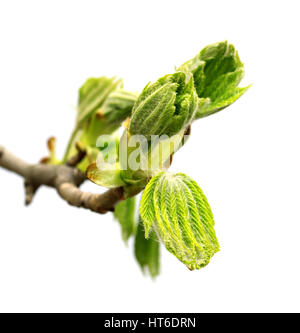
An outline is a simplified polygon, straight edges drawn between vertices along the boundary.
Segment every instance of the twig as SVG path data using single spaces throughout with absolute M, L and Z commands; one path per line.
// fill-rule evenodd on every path
M 103 214 L 114 209 L 114 207 L 119 201 L 123 199 L 123 188 L 121 187 L 108 190 L 101 194 L 95 194 L 81 191 L 79 187 L 86 179 L 85 175 L 76 168 L 68 165 L 29 164 L 17 157 L 0 145 L 0 167 L 6 169 L 19 175 L 25 179 L 26 199 L 25 201 L 28 205 L 32 200 L 33 196 L 39 186 L 43 185 L 51 187 L 56 189 L 59 196 L 73 206 L 85 208 L 98 213 Z
M 71 157 L 66 163 L 66 165 L 73 167 L 77 166 L 83 159 L 86 155 L 86 151 L 82 149 L 78 143 L 75 144 L 75 145 L 77 152 L 77 154 Z
M 31 203 L 36 192 L 39 187 L 39 185 L 34 185 L 27 179 L 26 178 L 24 182 L 25 192 L 25 205 L 27 206 Z

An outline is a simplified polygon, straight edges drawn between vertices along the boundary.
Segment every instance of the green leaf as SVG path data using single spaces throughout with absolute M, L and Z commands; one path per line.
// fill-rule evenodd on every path
M 207 200 L 204 194 L 196 182 L 189 177 L 181 173 L 173 174 L 166 172 L 161 172 L 151 179 L 147 185 L 142 196 L 140 208 L 140 213 L 144 223 L 146 238 L 149 234 L 150 228 L 154 229 L 169 251 L 173 254 L 191 270 L 198 269 L 207 265 L 214 254 L 219 250 L 219 246 L 214 229 L 214 222 L 213 215 Z
M 136 134 L 143 135 L 149 140 L 152 135 L 161 135 L 165 134 L 169 136 L 173 136 L 188 125 L 192 120 L 197 109 L 197 95 L 193 83 L 193 79 L 183 72 L 178 72 L 173 74 L 169 74 L 159 79 L 154 83 L 146 86 L 138 98 L 132 111 L 132 116 L 129 129 L 130 134 Z
M 87 131 L 94 131 L 94 129 L 88 129 L 89 124 L 92 118 L 96 118 L 95 114 L 102 105 L 110 93 L 116 89 L 120 88 L 122 85 L 122 80 L 114 78 L 101 77 L 97 78 L 91 78 L 87 80 L 79 90 L 79 95 L 77 113 L 77 117 L 75 127 L 73 131 L 69 140 L 67 148 L 64 155 L 63 162 L 66 162 L 74 153 L 74 149 L 75 143 L 79 140 L 85 141 L 87 137 L 88 139 Z M 97 135 L 101 135 L 100 131 Z
M 120 90 L 113 91 L 106 99 L 102 106 L 93 114 L 89 123 L 85 131 L 85 141 L 87 145 L 95 146 L 97 140 L 100 135 L 110 134 L 117 130 L 121 125 L 126 118 L 131 116 L 131 112 L 138 95 L 138 94 L 119 89 Z
M 209 45 L 203 49 L 200 53 L 177 69 L 182 71 L 191 72 L 194 78 L 194 83 L 199 99 L 198 109 L 196 115 L 196 119 L 210 115 L 223 109 L 231 104 L 239 98 L 249 87 L 239 88 L 238 85 L 243 77 L 244 75 L 244 67 L 233 45 L 226 41 L 215 43 L 216 44 Z
M 86 175 L 91 181 L 100 186 L 106 187 L 109 188 L 119 187 L 125 185 L 123 181 L 120 176 L 120 170 L 118 166 L 118 162 L 112 169 L 99 169 L 96 164 L 97 163 L 91 163 L 93 164 L 89 165 L 86 171 Z
M 122 201 L 115 206 L 114 217 L 119 221 L 122 231 L 122 237 L 124 241 L 127 241 L 130 237 L 130 236 L 134 235 L 136 227 L 135 224 L 135 197 L 132 197 Z
M 131 116 L 131 112 L 139 94 L 134 92 L 129 92 L 123 89 L 118 89 L 120 90 L 113 91 L 104 102 L 103 107 L 99 111 L 102 116 L 106 119 L 111 126 L 114 125 L 119 127 L 120 125 L 126 118 Z
M 111 92 L 116 89 L 122 85 L 122 80 L 114 78 L 101 77 L 99 78 L 91 78 L 86 81 L 84 85 L 80 88 L 79 93 L 78 109 L 77 122 L 77 126 L 81 126 L 84 122 L 90 118 L 94 112 L 98 110 L 103 104 L 106 99 Z
M 136 234 L 134 247 L 135 251 L 135 256 L 141 268 L 144 273 L 148 270 L 152 278 L 156 277 L 160 271 L 160 245 L 159 240 L 155 232 L 153 231 L 149 234 L 148 239 L 145 238 L 145 234 L 144 230 L 143 221 L 139 215 L 139 221 Z
M 141 199 L 139 211 L 144 223 L 145 230 L 145 234 L 146 238 L 148 237 L 150 229 L 152 225 L 156 218 L 155 217 L 156 211 L 155 213 L 154 196 L 154 192 L 157 185 L 160 181 L 160 176 L 164 174 L 164 172 L 161 172 L 150 180 L 150 181 L 145 188 Z

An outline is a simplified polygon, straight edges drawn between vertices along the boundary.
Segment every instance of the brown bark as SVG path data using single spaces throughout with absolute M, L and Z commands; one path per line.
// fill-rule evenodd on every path
M 25 203 L 26 205 L 30 204 L 37 189 L 42 185 L 48 186 L 56 189 L 57 192 L 61 198 L 73 206 L 85 208 L 98 213 L 103 214 L 109 211 L 113 211 L 116 204 L 123 199 L 123 188 L 121 187 L 110 189 L 101 194 L 95 194 L 81 191 L 79 187 L 86 179 L 85 175 L 75 167 L 76 158 L 63 165 L 33 164 L 30 164 L 22 160 L 14 155 L 2 146 L 0 146 L 0 167 L 17 174 L 24 178 L 25 182 Z M 80 155 L 77 160 L 80 161 Z

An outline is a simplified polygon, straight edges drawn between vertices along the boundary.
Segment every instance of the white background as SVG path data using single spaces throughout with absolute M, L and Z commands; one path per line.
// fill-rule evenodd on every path
M 31 207 L 25 208 L 22 179 L 0 169 L 0 311 L 71 312 L 225 312 L 300 311 L 300 240 L 299 145 L 300 141 L 299 78 L 300 43 L 299 2 L 295 1 L 85 1 L 61 1 L 2 1 L 0 7 L 0 143 L 27 161 L 35 162 L 47 154 L 45 142 L 52 135 L 57 136 L 58 152 L 62 154 L 74 122 L 78 88 L 89 76 L 116 75 L 124 78 L 126 89 L 140 90 L 148 82 L 168 73 L 208 44 L 226 39 L 235 45 L 245 66 L 246 75 L 242 85 L 253 84 L 249 91 L 230 108 L 193 124 L 191 141 L 175 157 L 171 170 L 184 172 L 196 180 L 207 195 L 215 216 L 217 233 L 222 249 L 205 269 L 191 272 L 165 249 L 162 254 L 162 273 L 155 281 L 143 276 L 133 257 L 132 243 L 127 247 L 122 243 L 119 226 L 110 215 L 102 216 L 68 206 L 51 189 L 41 188 Z M 99 187 L 89 184 L 84 189 L 99 191 Z

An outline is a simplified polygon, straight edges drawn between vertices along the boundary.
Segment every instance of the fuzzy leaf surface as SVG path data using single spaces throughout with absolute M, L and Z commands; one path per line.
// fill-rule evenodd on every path
M 132 111 L 132 116 L 129 129 L 130 134 L 144 135 L 148 140 L 153 135 L 161 135 L 165 134 L 171 137 L 187 126 L 192 120 L 197 109 L 197 97 L 192 78 L 189 78 L 187 74 L 183 72 L 178 72 L 173 74 L 169 74 L 157 80 L 155 83 L 147 85 L 139 96 Z
M 198 109 L 196 115 L 196 119 L 218 112 L 231 104 L 239 98 L 250 87 L 240 88 L 238 86 L 244 75 L 244 66 L 239 57 L 238 53 L 232 44 L 230 44 L 226 41 L 221 42 L 206 46 L 201 52 L 192 59 L 188 61 L 177 69 L 184 71 L 191 72 L 194 78 L 194 83 L 199 99 Z
M 215 232 L 213 215 L 207 200 L 204 194 L 196 182 L 189 177 L 181 173 L 174 174 L 167 172 L 161 172 L 151 179 L 147 185 L 142 196 L 140 207 L 140 213 L 144 223 L 146 238 L 153 227 L 159 237 L 165 245 L 168 251 L 172 253 L 190 269 L 198 269 L 207 265 L 212 257 L 219 249 L 218 241 Z

